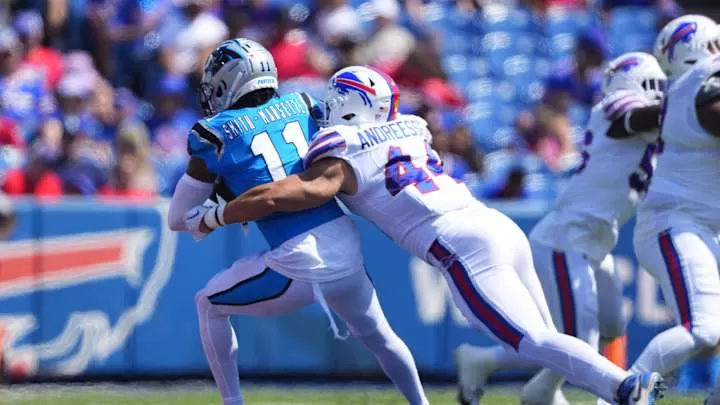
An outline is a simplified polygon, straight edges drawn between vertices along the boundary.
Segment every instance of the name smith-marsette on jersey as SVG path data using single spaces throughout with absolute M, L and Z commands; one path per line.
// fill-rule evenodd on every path
M 416 136 L 425 136 L 427 130 L 424 124 L 420 122 L 412 120 L 400 120 L 379 126 L 375 126 L 368 128 L 361 132 L 356 132 L 361 143 L 362 150 L 378 144 L 393 140 L 398 140 L 404 138 Z
M 288 98 L 284 100 L 265 107 L 259 108 L 257 110 L 246 113 L 242 113 L 233 119 L 222 124 L 222 128 L 225 132 L 230 140 L 256 129 L 253 120 L 261 119 L 265 125 L 278 121 L 290 118 L 297 115 L 304 114 L 308 114 L 307 108 L 298 100 L 294 98 Z

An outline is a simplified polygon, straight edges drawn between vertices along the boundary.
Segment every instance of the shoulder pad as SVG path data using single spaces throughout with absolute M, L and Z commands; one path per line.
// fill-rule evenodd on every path
M 629 111 L 636 108 L 648 106 L 652 104 L 652 101 L 648 99 L 645 95 L 630 91 L 619 91 L 608 95 L 600 102 L 605 119 L 610 121 L 614 121 L 624 115 Z
M 716 73 L 706 79 L 703 83 L 695 98 L 695 103 L 698 108 L 708 105 L 716 101 L 720 100 L 720 72 L 716 72 Z
M 342 126 L 335 126 L 323 129 L 314 134 L 306 154 L 303 159 L 304 166 L 307 167 L 315 161 L 319 160 L 325 157 L 341 157 L 345 155 L 348 148 L 348 144 L 345 133 L 348 131 L 348 127 Z

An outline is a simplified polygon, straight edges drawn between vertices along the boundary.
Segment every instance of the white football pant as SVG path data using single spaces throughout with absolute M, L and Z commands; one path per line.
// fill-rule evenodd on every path
M 608 401 L 612 401 L 620 384 L 629 374 L 598 354 L 596 349 L 576 338 L 559 333 L 555 328 L 539 281 L 533 265 L 531 250 L 526 236 L 516 224 L 500 212 L 480 205 L 447 215 L 455 215 L 454 226 L 440 236 L 431 247 L 428 262 L 444 269 L 443 274 L 448 282 L 456 304 L 472 326 L 483 331 L 506 349 L 507 361 L 498 361 L 507 364 L 515 359 L 529 361 L 556 371 L 569 381 Z
M 236 261 L 231 268 L 218 274 L 209 281 L 206 287 L 197 293 L 196 300 L 202 344 L 214 378 L 225 405 L 239 405 L 243 403 L 239 381 L 237 358 L 238 341 L 229 319 L 230 314 L 262 317 L 284 315 L 311 304 L 316 300 L 323 302 L 344 320 L 352 335 L 374 354 L 384 371 L 405 397 L 409 404 L 427 404 L 414 361 L 408 348 L 390 327 L 384 315 L 372 283 L 362 268 L 348 277 L 335 281 L 313 284 L 290 279 L 268 268 L 263 256 L 255 255 Z
M 660 232 L 656 235 L 636 234 L 634 240 L 634 248 L 640 264 L 657 280 L 661 287 L 667 304 L 672 308 L 677 326 L 658 334 L 648 345 L 632 367 L 632 371 L 654 371 L 667 374 L 674 370 L 704 348 L 714 347 L 720 340 L 720 276 L 718 272 L 718 261 L 720 257 L 720 246 L 717 235 L 699 226 L 695 227 L 686 226 L 673 228 Z

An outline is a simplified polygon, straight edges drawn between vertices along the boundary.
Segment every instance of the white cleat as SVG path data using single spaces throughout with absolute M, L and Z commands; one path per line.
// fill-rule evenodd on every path
M 461 405 L 478 405 L 484 393 L 484 388 L 489 377 L 495 369 L 495 349 L 477 347 L 466 344 L 462 344 L 454 351 L 454 359 L 457 371 L 458 379 L 458 400 Z
M 558 381 L 553 372 L 547 369 L 544 369 L 539 372 L 522 388 L 521 395 L 521 405 L 570 405 L 560 388 L 563 380 Z
M 596 403 L 596 405 L 611 405 L 611 404 L 604 400 L 600 398 L 599 397 Z

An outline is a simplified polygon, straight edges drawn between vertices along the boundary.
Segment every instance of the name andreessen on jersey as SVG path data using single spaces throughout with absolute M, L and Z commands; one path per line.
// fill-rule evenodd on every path
M 255 114 L 243 114 L 223 124 L 222 127 L 230 140 L 256 129 L 253 119 L 256 121 L 261 118 L 264 125 L 294 117 L 294 116 L 308 113 L 307 109 L 300 101 L 293 98 L 289 98 L 266 107 L 257 109 Z
M 426 128 L 422 123 L 414 121 L 404 120 L 400 120 L 384 125 L 371 127 L 361 132 L 356 132 L 361 143 L 361 150 L 389 141 L 416 136 L 425 136 Z

